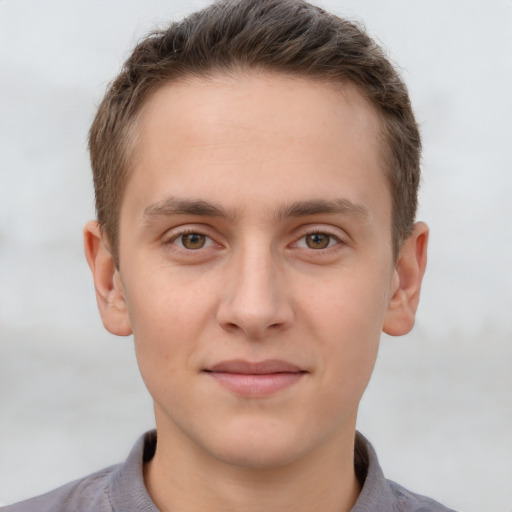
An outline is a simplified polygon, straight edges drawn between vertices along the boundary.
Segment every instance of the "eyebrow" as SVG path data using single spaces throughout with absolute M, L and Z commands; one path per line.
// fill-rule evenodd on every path
M 206 217 L 218 217 L 231 219 L 235 217 L 234 213 L 230 210 L 226 210 L 223 206 L 214 204 L 203 200 L 180 199 L 174 198 L 169 198 L 145 208 L 143 216 L 144 220 L 149 221 L 153 218 L 158 217 L 167 217 L 177 215 L 190 215 Z
M 346 199 L 322 200 L 311 200 L 294 202 L 279 209 L 276 216 L 279 219 L 290 217 L 298 217 L 321 214 L 340 214 L 344 215 L 364 218 L 369 216 L 369 211 L 365 206 L 354 203 Z
M 145 222 L 150 222 L 152 218 L 180 215 L 190 215 L 203 217 L 222 218 L 233 220 L 237 217 L 236 212 L 230 209 L 226 209 L 221 205 L 208 202 L 204 200 L 186 199 L 171 198 L 162 201 L 146 207 L 143 214 L 143 218 Z M 346 199 L 339 199 L 329 200 L 319 199 L 313 200 L 297 201 L 281 207 L 275 212 L 275 216 L 276 220 L 293 217 L 302 217 L 321 214 L 340 214 L 349 216 L 365 218 L 369 216 L 369 211 L 365 206 L 354 203 Z

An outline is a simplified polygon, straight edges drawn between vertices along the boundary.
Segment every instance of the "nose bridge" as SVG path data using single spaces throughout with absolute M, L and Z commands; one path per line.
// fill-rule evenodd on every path
M 219 309 L 219 320 L 224 328 L 239 330 L 243 331 L 248 337 L 255 338 L 263 336 L 269 328 L 275 329 L 279 327 L 283 328 L 289 322 L 292 313 L 283 281 L 280 266 L 279 256 L 273 251 L 270 243 L 265 241 L 260 237 L 255 237 L 242 244 L 232 257 L 227 285 L 222 303 Z

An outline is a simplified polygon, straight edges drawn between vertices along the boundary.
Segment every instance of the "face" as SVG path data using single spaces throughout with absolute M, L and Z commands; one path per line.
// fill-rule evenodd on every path
M 159 90 L 151 99 L 139 118 L 136 156 L 120 213 L 120 265 L 114 280 L 126 306 L 126 320 L 133 330 L 138 361 L 144 381 L 154 400 L 159 436 L 187 443 L 201 453 L 232 464 L 259 467 L 285 464 L 327 447 L 353 432 L 358 405 L 374 366 L 379 340 L 398 282 L 391 249 L 391 200 L 377 143 L 379 124 L 376 116 L 356 88 L 348 84 L 338 89 L 306 79 L 267 74 L 243 74 L 236 76 L 174 83 Z

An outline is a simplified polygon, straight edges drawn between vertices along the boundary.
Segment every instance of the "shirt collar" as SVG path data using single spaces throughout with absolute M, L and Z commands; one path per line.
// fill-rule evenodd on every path
M 155 452 L 156 446 L 156 431 L 150 431 L 139 438 L 125 462 L 114 471 L 110 480 L 109 491 L 111 504 L 114 512 L 159 512 L 148 493 L 144 483 L 144 463 L 151 460 Z M 392 511 L 394 500 L 392 491 L 381 470 L 375 451 L 370 443 L 364 436 L 357 432 L 355 443 L 355 469 L 362 486 L 361 492 L 351 512 L 361 512 Z
M 360 433 L 356 431 L 355 452 L 355 467 L 356 473 L 362 484 L 362 490 L 351 512 L 363 512 L 390 511 L 394 510 L 394 497 L 391 489 L 383 473 L 378 461 L 376 453 L 369 441 Z

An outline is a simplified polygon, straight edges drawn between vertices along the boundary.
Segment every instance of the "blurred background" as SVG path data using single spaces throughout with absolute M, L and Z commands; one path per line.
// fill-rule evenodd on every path
M 431 227 L 430 257 L 416 327 L 410 335 L 396 339 L 384 337 L 376 370 L 362 404 L 358 428 L 374 443 L 386 475 L 417 492 L 429 495 L 458 510 L 469 512 L 512 512 L 512 1 L 508 0 L 325 0 L 319 4 L 337 13 L 364 22 L 370 33 L 387 48 L 393 61 L 399 64 L 409 88 L 424 138 L 423 182 L 420 215 Z M 136 41 L 156 25 L 163 25 L 204 5 L 204 1 L 54 0 L 0 0 L 0 504 L 10 503 L 51 489 L 70 480 L 123 460 L 137 437 L 153 425 L 151 402 L 138 374 L 131 338 L 115 338 L 103 330 L 96 308 L 92 284 L 82 251 L 81 228 L 94 215 L 92 186 L 85 138 L 99 100 Z

